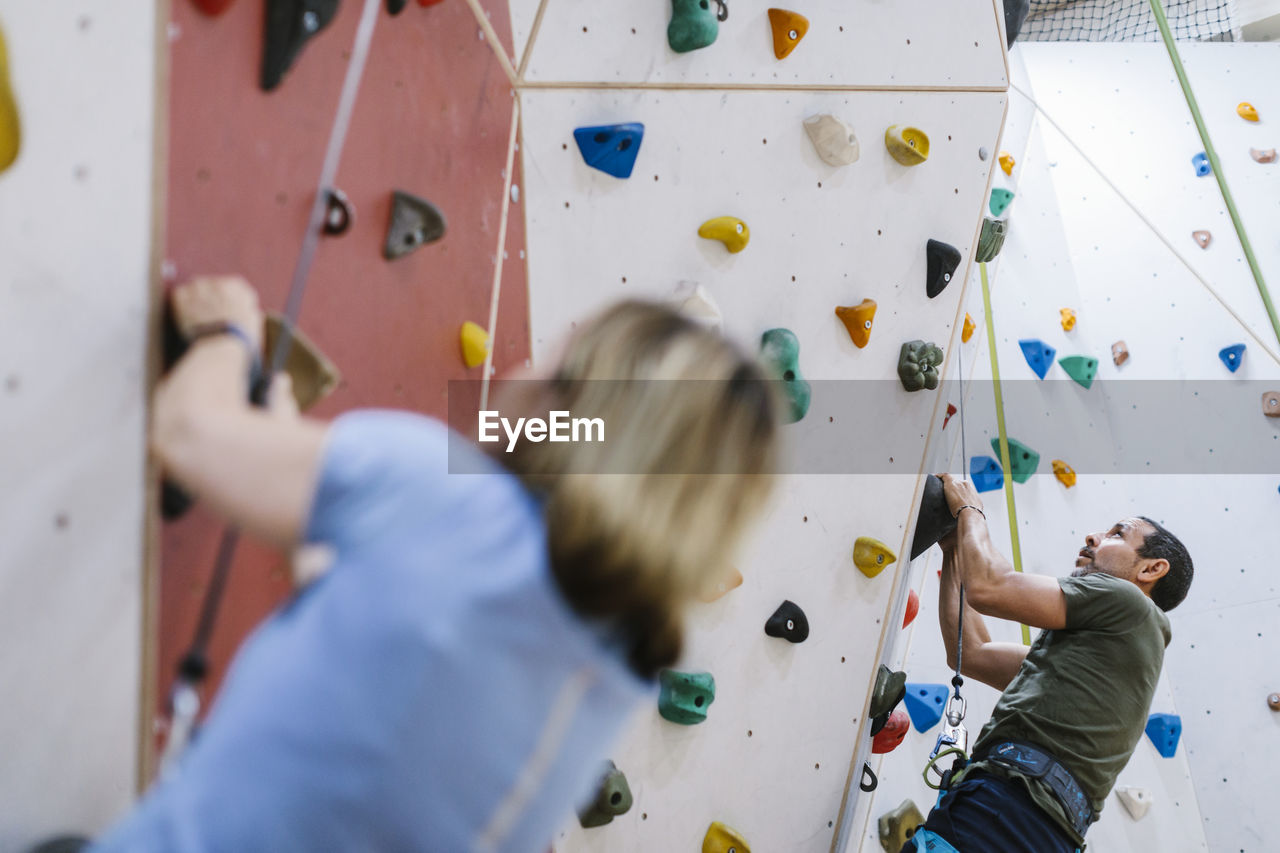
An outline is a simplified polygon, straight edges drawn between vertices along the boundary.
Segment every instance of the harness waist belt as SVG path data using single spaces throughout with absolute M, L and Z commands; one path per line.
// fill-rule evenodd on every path
M 1033 745 L 1017 741 L 1001 741 L 985 752 L 975 760 L 986 760 L 1017 771 L 1029 777 L 1042 780 L 1054 793 L 1064 808 L 1076 832 L 1082 837 L 1096 817 L 1088 797 L 1070 771 L 1052 755 Z

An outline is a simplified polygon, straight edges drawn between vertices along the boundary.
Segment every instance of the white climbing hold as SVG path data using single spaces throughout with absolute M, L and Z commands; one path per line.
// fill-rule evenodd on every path
M 1122 804 L 1135 821 L 1143 818 L 1147 812 L 1153 801 L 1152 794 L 1145 789 L 1129 786 L 1125 786 L 1115 789 Z
M 690 281 L 682 281 L 678 283 L 673 303 L 679 312 L 698 324 L 719 332 L 722 327 L 722 314 L 716 302 L 701 284 Z

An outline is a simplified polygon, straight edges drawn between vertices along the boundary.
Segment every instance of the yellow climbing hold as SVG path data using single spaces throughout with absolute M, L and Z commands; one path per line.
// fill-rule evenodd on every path
M 1061 325 L 1064 331 L 1071 331 L 1074 327 L 1077 319 L 1075 310 L 1068 308 L 1060 308 Z
M 927 134 L 916 128 L 893 125 L 886 129 L 885 138 L 886 146 L 891 156 L 899 163 L 905 166 L 913 166 L 924 162 L 928 158 L 929 150 L 929 140 Z
M 698 235 L 704 238 L 717 240 L 723 243 L 730 253 L 736 253 L 742 251 L 748 244 L 750 237 L 750 231 L 746 223 L 735 217 L 723 216 L 708 220 L 701 225 L 698 230 Z
M 976 326 L 970 314 L 966 311 L 962 332 L 962 342 L 967 343 L 976 329 Z
M 769 8 L 768 13 L 773 36 L 773 45 L 776 58 L 780 60 L 786 58 L 806 34 L 809 28 L 809 21 L 805 16 L 793 11 L 776 8 Z
M 853 551 L 853 559 L 856 565 L 863 574 L 869 578 L 875 578 L 885 567 L 897 561 L 896 555 L 882 542 L 871 537 L 863 537 L 856 539 Z
M 877 822 L 877 829 L 881 845 L 887 853 L 898 853 L 924 822 L 924 817 L 912 800 L 906 799 L 896 808 L 880 816 Z
M 704 838 L 702 846 L 702 853 L 750 853 L 750 849 L 742 835 L 724 824 L 717 821 L 711 823 Z
M 853 342 L 857 347 L 862 348 L 866 346 L 869 340 L 877 304 L 874 300 L 864 299 L 859 305 L 851 307 L 838 306 L 835 310 L 835 314 L 845 326 Z
M 1251 104 L 1247 102 L 1241 102 L 1237 107 L 1237 114 L 1242 118 L 1249 121 L 1255 122 L 1259 121 L 1259 116 L 1255 107 Z
M 1016 162 L 1012 156 L 1006 151 L 1002 151 L 999 156 L 998 160 L 1001 167 L 1007 176 L 1011 176 L 1013 168 Z
M 463 361 L 469 369 L 483 364 L 487 354 L 489 345 L 488 335 L 484 328 L 473 322 L 467 321 L 462 324 L 460 333 Z
M 1052 468 L 1055 476 L 1066 488 L 1070 488 L 1076 484 L 1076 474 L 1072 468 L 1063 460 L 1052 460 Z
M 16 102 L 9 84 L 7 52 L 3 33 L 0 29 L 0 172 L 5 171 L 16 159 L 19 152 L 21 137 L 19 119 Z

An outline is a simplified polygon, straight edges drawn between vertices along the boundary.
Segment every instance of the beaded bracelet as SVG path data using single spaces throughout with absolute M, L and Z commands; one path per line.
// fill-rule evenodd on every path
M 958 508 L 953 518 L 958 519 L 959 515 L 962 510 L 967 508 L 974 509 L 980 513 L 985 520 L 985 514 L 982 509 L 976 506 L 972 505 L 964 505 Z

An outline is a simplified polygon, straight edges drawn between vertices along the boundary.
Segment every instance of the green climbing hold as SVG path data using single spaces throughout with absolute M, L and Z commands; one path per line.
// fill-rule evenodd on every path
M 770 371 L 784 383 L 784 390 L 788 403 L 785 423 L 795 423 L 802 419 L 809 409 L 811 392 L 810 385 L 801 375 L 798 362 L 799 341 L 793 332 L 784 328 L 776 328 L 767 331 L 762 335 L 760 357 Z
M 708 707 L 715 699 L 715 682 L 710 672 L 688 673 L 664 668 L 659 675 L 660 688 L 659 703 L 659 713 L 665 720 L 684 725 L 694 725 L 705 721 Z
M 1001 188 L 993 188 L 991 194 L 989 204 L 989 208 L 992 215 L 998 217 L 1002 215 L 1014 198 L 1014 193 L 1009 190 Z
M 1090 388 L 1098 370 L 1098 360 L 1087 356 L 1075 355 L 1060 358 L 1058 363 L 1073 380 L 1086 389 Z
M 873 721 L 873 736 L 882 728 L 892 712 L 903 699 L 905 695 L 906 673 L 902 671 L 892 671 L 885 664 L 880 664 L 877 674 L 869 710 L 869 716 Z
M 935 390 L 939 383 L 938 367 L 943 363 L 943 351 L 933 343 L 916 340 L 903 343 L 901 348 L 898 369 L 898 373 L 904 388 L 910 393 L 924 389 Z
M 672 16 L 668 28 L 668 41 L 672 50 L 679 53 L 688 52 L 709 46 L 716 40 L 718 33 L 718 23 L 717 16 L 710 8 L 710 0 L 672 0 Z
M 979 263 L 987 263 L 994 259 L 1001 251 L 1007 232 L 1007 220 L 984 218 L 975 255 L 975 261 Z
M 1038 453 L 1014 438 L 1009 438 L 1008 441 L 1013 481 L 1019 483 L 1025 483 L 1036 470 L 1040 458 Z M 999 459 L 1000 455 L 999 437 L 995 437 L 990 440 L 995 456 Z
M 633 797 L 625 776 L 616 766 L 612 760 L 607 760 L 602 768 L 602 775 L 595 799 L 584 805 L 578 815 L 580 824 L 584 829 L 610 824 L 614 817 L 624 814 L 630 809 L 633 803 Z

